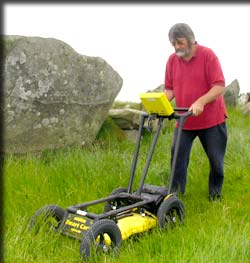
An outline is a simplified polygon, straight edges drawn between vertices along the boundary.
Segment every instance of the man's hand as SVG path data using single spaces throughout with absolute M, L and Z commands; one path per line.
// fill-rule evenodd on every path
M 195 101 L 197 102 L 193 103 L 189 109 L 190 112 L 191 110 L 194 116 L 198 116 L 202 113 L 204 109 L 204 105 L 198 101 Z
M 224 86 L 220 86 L 216 85 L 218 86 L 213 86 L 208 92 L 199 98 L 190 106 L 189 111 L 192 111 L 194 116 L 199 116 L 204 110 L 205 105 L 213 101 L 219 97 L 219 96 L 223 95 L 225 91 L 225 87 Z

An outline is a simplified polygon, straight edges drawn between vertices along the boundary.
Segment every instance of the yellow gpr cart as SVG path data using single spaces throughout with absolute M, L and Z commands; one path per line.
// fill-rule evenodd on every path
M 141 116 L 136 145 L 131 167 L 129 181 L 127 186 L 114 189 L 109 196 L 97 200 L 86 202 L 68 207 L 64 209 L 56 205 L 46 205 L 37 210 L 30 220 L 29 227 L 33 228 L 43 222 L 51 228 L 63 234 L 81 240 L 80 251 L 83 261 L 89 258 L 94 251 L 100 251 L 103 253 L 109 253 L 117 251 L 123 240 L 127 239 L 133 235 L 144 232 L 156 227 L 163 228 L 174 226 L 182 223 L 185 215 L 185 210 L 182 201 L 178 198 L 177 194 L 172 192 L 172 184 L 175 167 L 183 125 L 187 117 L 191 115 L 187 108 L 173 108 L 163 92 L 157 93 L 146 93 L 140 94 L 140 98 L 145 109 Z M 175 151 L 172 162 L 171 172 L 168 186 L 146 185 L 145 181 L 156 144 L 164 119 L 170 120 L 174 119 L 178 121 L 179 125 Z M 158 121 L 156 132 L 154 134 L 144 169 L 137 188 L 134 187 L 135 172 L 138 158 L 143 129 L 149 127 L 153 120 Z M 98 213 L 92 212 L 94 207 L 103 203 L 103 213 Z

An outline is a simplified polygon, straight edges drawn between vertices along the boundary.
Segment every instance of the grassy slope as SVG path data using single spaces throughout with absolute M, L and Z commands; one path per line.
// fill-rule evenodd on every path
M 112 142 L 112 138 L 102 145 L 97 145 L 87 149 L 73 149 L 47 153 L 39 157 L 30 156 L 25 158 L 7 157 L 5 162 L 4 191 L 4 257 L 6 263 L 19 262 L 68 262 L 80 262 L 79 251 L 80 242 L 66 237 L 42 231 L 35 235 L 27 230 L 27 225 L 30 218 L 37 209 L 46 204 L 56 204 L 64 208 L 70 205 L 106 196 L 115 188 L 119 186 L 127 186 L 134 147 L 132 143 L 123 140 Z M 249 116 L 242 116 L 237 110 L 229 110 L 228 129 L 229 138 L 225 164 L 225 179 L 222 202 L 210 203 L 207 198 L 208 166 L 207 160 L 199 143 L 195 142 L 191 157 L 189 171 L 186 196 L 182 197 L 186 210 L 186 216 L 184 225 L 166 233 L 156 229 L 152 232 L 144 234 L 138 239 L 124 241 L 120 251 L 119 259 L 110 257 L 93 258 L 90 262 L 131 262 L 142 263 L 156 262 L 229 263 L 245 263 L 250 262 L 250 194 L 249 190 L 250 180 L 250 138 L 249 134 L 250 120 Z M 147 182 L 158 185 L 167 183 L 166 172 L 169 172 L 169 155 L 172 133 L 172 129 L 161 136 L 152 161 Z M 150 138 L 145 137 L 142 143 L 141 159 L 138 165 L 138 175 L 142 171 Z

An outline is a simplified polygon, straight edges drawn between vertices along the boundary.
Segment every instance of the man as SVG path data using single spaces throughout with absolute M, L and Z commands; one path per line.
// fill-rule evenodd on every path
M 192 112 L 192 116 L 188 117 L 184 125 L 176 167 L 173 183 L 173 189 L 183 194 L 185 193 L 187 171 L 192 144 L 195 138 L 198 137 L 207 156 L 210 164 L 209 181 L 209 200 L 221 199 L 221 195 L 224 176 L 224 159 L 227 141 L 227 130 L 225 120 L 227 116 L 223 95 L 225 91 L 225 81 L 219 60 L 212 50 L 197 43 L 192 29 L 186 23 L 177 23 L 170 28 L 169 35 L 169 39 L 176 52 L 170 56 L 167 62 L 165 76 L 165 89 L 166 95 L 169 100 L 175 98 L 176 106 L 189 108 Z M 174 150 L 177 131 L 175 130 L 172 148 L 172 157 Z

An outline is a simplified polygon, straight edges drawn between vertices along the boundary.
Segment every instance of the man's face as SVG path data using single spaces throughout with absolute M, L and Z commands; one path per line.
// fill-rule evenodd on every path
M 172 40 L 171 39 L 171 43 L 175 50 L 176 55 L 180 57 L 186 57 L 190 55 L 191 46 L 187 39 L 185 38 L 177 38 Z

